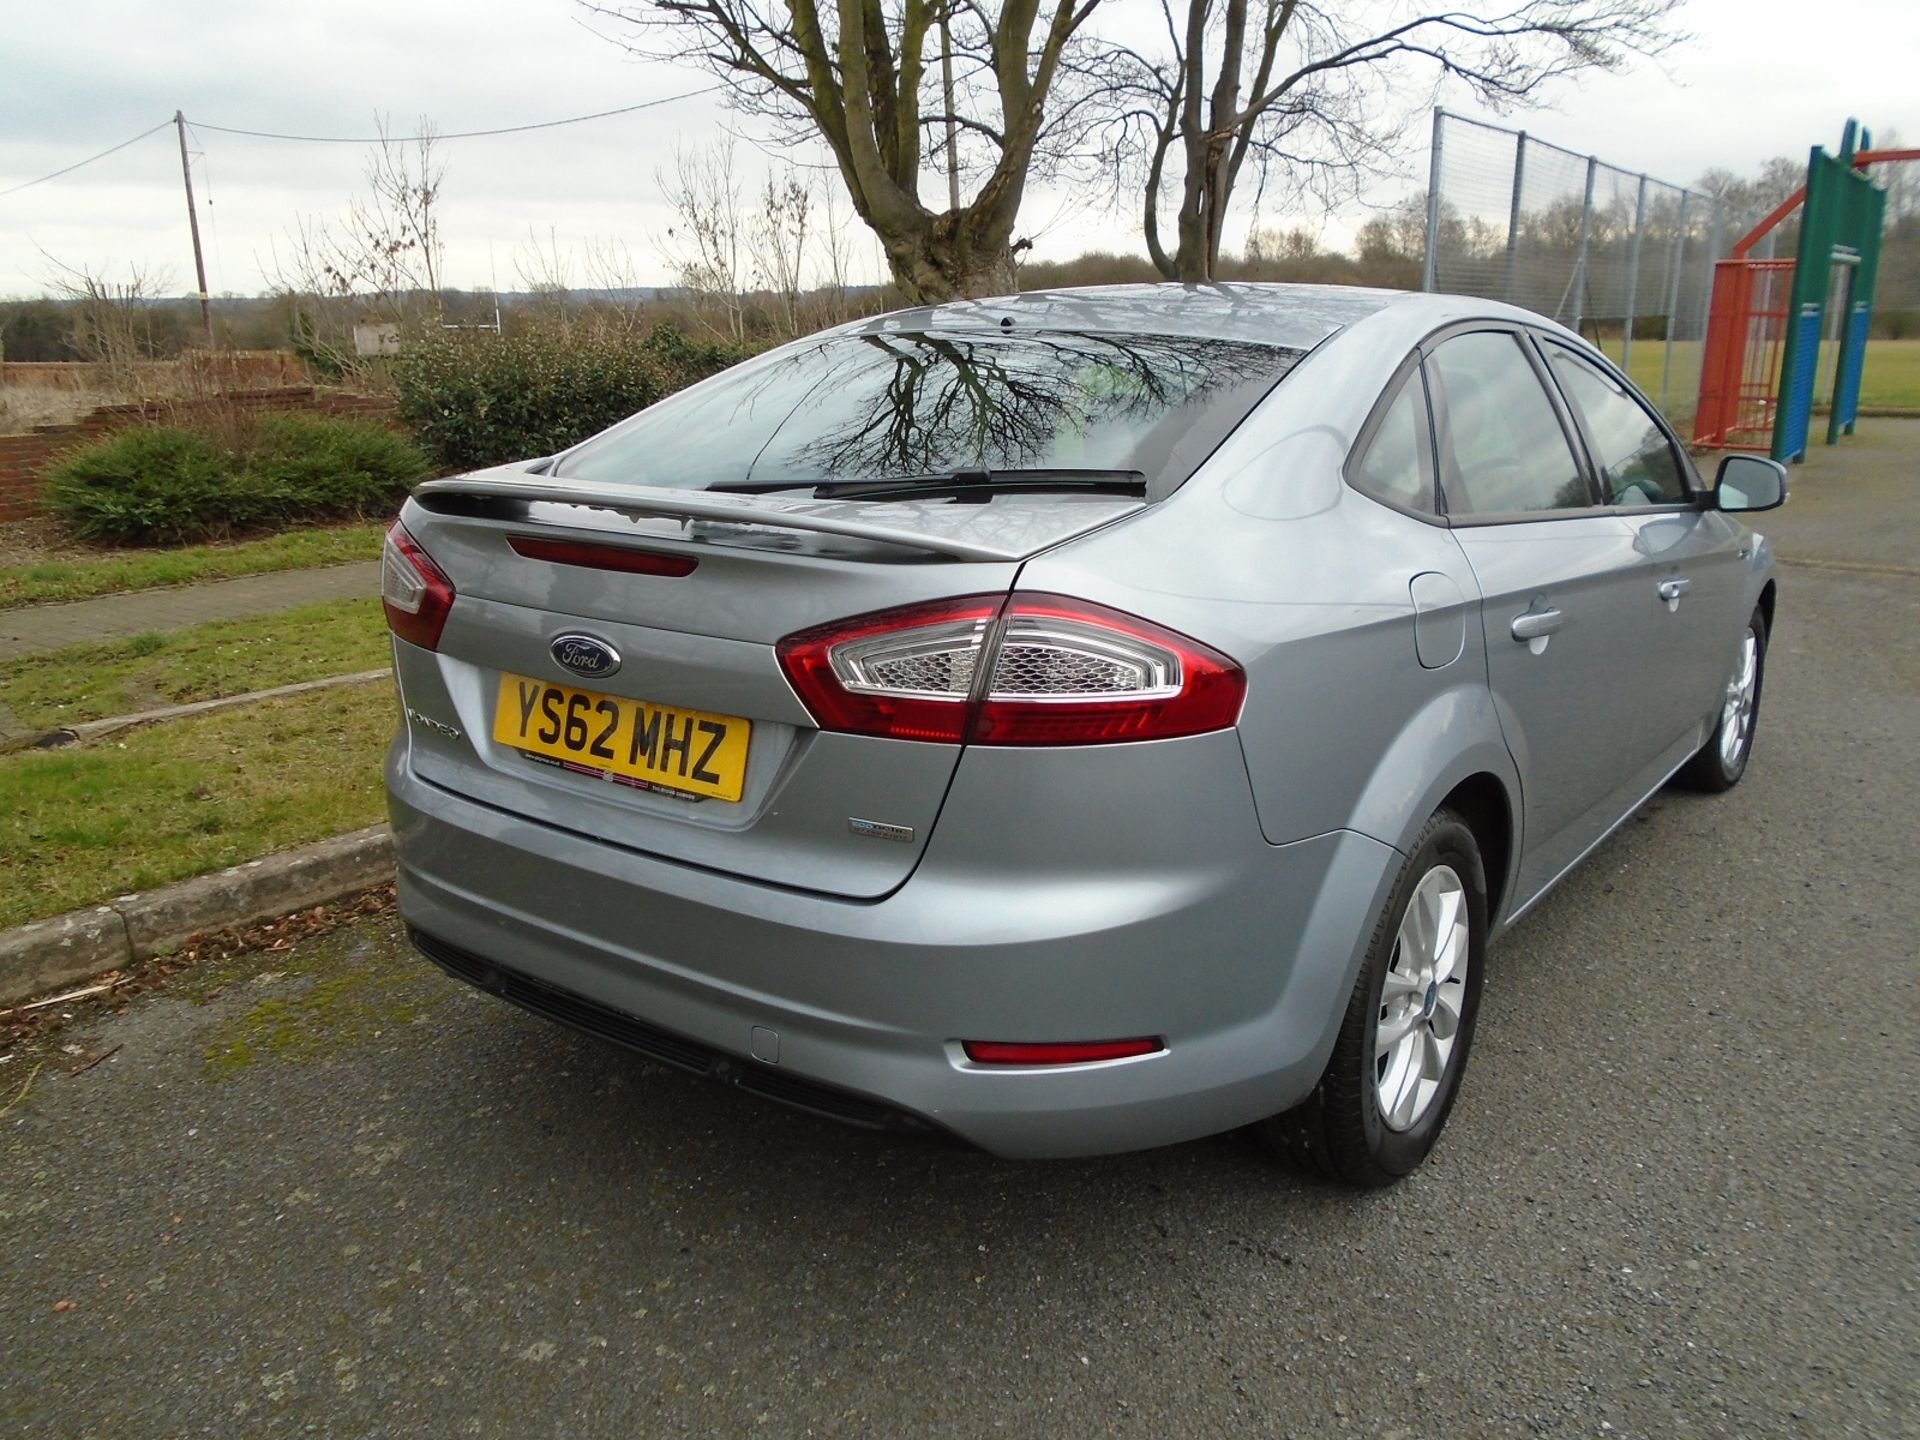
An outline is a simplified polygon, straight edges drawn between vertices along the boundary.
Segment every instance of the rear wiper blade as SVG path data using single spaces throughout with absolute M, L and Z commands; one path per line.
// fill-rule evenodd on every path
M 1145 474 L 1136 470 L 1100 469 L 1061 467 L 1036 467 L 1029 469 L 988 469 L 958 470 L 945 474 L 866 481 L 831 481 L 818 484 L 812 493 L 818 499 L 884 499 L 946 496 L 972 503 L 986 503 L 993 494 L 1018 493 L 1086 492 L 1120 494 L 1144 497 L 1147 489 Z
M 714 493 L 767 494 L 807 489 L 818 499 L 903 498 L 943 495 L 985 502 L 990 493 L 1087 491 L 1145 496 L 1147 480 L 1141 471 L 1105 468 L 1033 467 L 1029 468 L 964 469 L 934 474 L 855 480 L 819 479 L 789 480 L 751 480 L 717 483 L 704 488 Z

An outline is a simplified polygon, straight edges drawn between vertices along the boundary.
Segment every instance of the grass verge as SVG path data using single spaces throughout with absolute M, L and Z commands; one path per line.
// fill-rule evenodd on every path
M 213 622 L 173 632 L 153 632 L 110 643 L 72 647 L 10 662 L 0 683 L 0 702 L 23 730 L 36 734 L 90 720 L 372 669 L 387 663 L 391 653 L 379 600 L 370 597 L 312 604 L 245 619 Z
M 346 687 L 169 722 L 85 747 L 0 756 L 0 926 L 7 926 L 219 868 L 374 823 L 385 816 L 380 760 L 394 726 L 394 700 L 387 686 Z
M 1675 341 L 1669 369 L 1665 343 L 1659 340 L 1635 340 L 1627 367 L 1630 379 L 1657 404 L 1661 398 L 1663 377 L 1667 383 L 1669 398 L 1667 413 L 1670 420 L 1691 417 L 1695 411 L 1702 359 L 1701 341 Z M 1920 340 L 1868 340 L 1862 373 L 1860 403 L 1863 407 L 1920 410 Z M 1835 356 L 1832 344 L 1823 344 L 1817 367 L 1822 378 L 1817 391 L 1824 395 L 1831 387 Z M 1621 341 L 1615 336 L 1604 341 L 1602 348 L 1618 364 L 1621 354 Z
M 378 522 L 289 531 L 255 540 L 159 549 L 128 549 L 0 567 L 0 608 L 83 599 L 99 595 L 378 558 L 386 525 Z

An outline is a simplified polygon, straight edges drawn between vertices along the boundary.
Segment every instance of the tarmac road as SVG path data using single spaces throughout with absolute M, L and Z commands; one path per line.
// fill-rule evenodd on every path
M 1877 566 L 1786 565 L 1757 751 L 1745 783 L 1723 799 L 1663 794 L 1495 949 L 1466 1091 L 1435 1161 L 1393 1192 L 1355 1197 L 1295 1178 L 1234 1137 L 1110 1160 L 1030 1165 L 862 1136 L 661 1070 L 468 993 L 409 954 L 389 917 L 191 978 L 58 1036 L 79 1054 L 17 1052 L 0 1070 L 0 1105 L 34 1062 L 47 1065 L 0 1128 L 0 1432 L 26 1437 L 860 1435 L 1877 1436 L 1920 1435 L 1920 864 L 1920 571 L 1912 568 L 1919 426 L 1872 476 L 1844 490 L 1833 470 L 1795 476 L 1812 494 L 1770 521 L 1781 552 Z

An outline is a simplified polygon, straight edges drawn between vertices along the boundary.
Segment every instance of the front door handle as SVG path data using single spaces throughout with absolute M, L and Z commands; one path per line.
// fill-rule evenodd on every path
M 1527 642 L 1544 638 L 1558 631 L 1564 623 L 1564 616 L 1560 610 L 1553 608 L 1538 610 L 1531 610 L 1513 618 L 1510 625 L 1510 632 L 1514 641 Z
M 1670 613 L 1676 612 L 1681 600 L 1690 588 L 1690 580 L 1685 578 L 1672 578 L 1659 582 L 1656 592 L 1665 603 Z

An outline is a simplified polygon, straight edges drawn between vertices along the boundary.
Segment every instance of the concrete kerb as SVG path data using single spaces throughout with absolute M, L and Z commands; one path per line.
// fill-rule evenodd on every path
M 126 967 L 177 945 L 194 935 L 259 921 L 342 898 L 393 879 L 394 867 L 390 827 L 381 824 L 200 876 L 0 932 L 0 1006 Z

